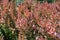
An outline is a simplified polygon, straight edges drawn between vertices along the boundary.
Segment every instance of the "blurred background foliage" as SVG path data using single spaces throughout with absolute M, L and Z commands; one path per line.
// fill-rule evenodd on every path
M 45 1 L 46 2 L 47 1 L 48 3 L 52 3 L 56 1 L 56 0 L 36 0 L 41 2 Z M 16 5 L 20 5 L 19 4 L 24 2 L 24 0 L 16 0 Z
M 24 1 L 25 0 L 16 0 L 16 5 L 18 5 Z

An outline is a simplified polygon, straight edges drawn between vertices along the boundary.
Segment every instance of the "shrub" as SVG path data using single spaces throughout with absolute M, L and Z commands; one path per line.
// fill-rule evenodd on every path
M 14 0 L 10 1 L 6 0 L 2 0 L 4 1 L 1 1 L 0 8 L 1 11 L 0 16 L 1 14 L 0 19 L 0 32 L 1 38 L 2 36 L 4 40 L 59 40 L 60 36 L 59 30 L 60 29 L 60 3 L 56 2 L 57 3 L 50 3 L 46 2 L 40 3 L 40 1 L 34 0 L 26 0 L 22 2 L 24 3 L 19 4 L 18 2 L 17 5 L 16 5 Z M 59 28 L 58 30 L 58 26 Z M 56 29 L 57 28 L 57 31 Z

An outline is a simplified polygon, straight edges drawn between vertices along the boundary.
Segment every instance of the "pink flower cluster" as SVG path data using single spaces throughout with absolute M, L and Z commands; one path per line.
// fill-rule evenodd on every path
M 40 31 L 40 27 L 43 29 L 43 33 L 45 30 L 46 32 L 47 33 L 52 36 L 52 35 L 56 36 L 57 35 L 56 28 L 57 27 L 59 26 L 60 28 L 60 3 L 56 2 L 57 3 L 46 3 L 48 2 L 40 3 L 38 0 L 37 2 L 33 0 L 25 0 L 24 2 L 19 5 L 17 6 L 19 7 L 15 7 L 15 11 L 16 9 L 17 13 L 16 12 L 17 16 L 15 21 L 16 27 L 20 30 L 21 29 L 25 31 L 29 29 L 30 27 L 34 28 L 34 30 L 38 29 L 36 30 Z M 14 7 L 12 2 L 8 3 L 8 0 L 3 0 L 2 2 L 1 0 L 0 7 L 0 24 L 2 19 L 3 23 L 4 21 L 3 17 L 5 17 L 5 14 L 10 14 L 13 20 L 15 18 L 14 13 Z M 1 7 L 3 4 L 3 8 Z M 38 24 L 39 26 L 37 26 Z M 42 40 L 42 37 L 41 38 Z
M 30 1 L 26 1 L 18 6 L 17 8 L 17 15 L 18 17 L 17 17 L 17 20 L 16 23 L 18 26 L 19 27 L 22 28 L 22 27 L 24 28 L 25 27 L 26 27 L 26 26 L 23 27 L 23 25 L 27 25 L 29 27 L 29 26 L 32 26 L 34 28 L 37 29 L 37 26 L 35 25 L 35 23 L 32 22 L 35 21 L 39 26 L 41 26 L 42 28 L 45 28 L 45 30 L 48 34 L 50 34 L 50 35 L 55 35 L 56 36 L 58 34 L 56 33 L 56 28 L 57 26 L 60 26 L 60 22 L 59 21 L 60 21 L 60 3 L 47 3 L 47 2 L 45 2 L 41 4 L 40 2 L 35 2 L 35 1 L 32 1 L 30 0 Z M 27 25 L 28 23 L 29 25 Z M 20 24 L 21 26 L 19 26 Z M 24 20 L 22 21 L 22 20 Z M 33 2 L 34 2 L 34 3 Z M 59 20 L 59 21 L 58 21 Z M 21 23 L 22 22 L 22 23 Z M 34 26 L 33 25 L 34 25 Z M 27 29 L 27 28 L 26 28 Z

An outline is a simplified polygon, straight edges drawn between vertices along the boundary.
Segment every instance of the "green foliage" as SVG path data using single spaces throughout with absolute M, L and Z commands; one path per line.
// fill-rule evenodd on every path
M 55 0 L 45 0 L 49 3 L 51 3 L 55 2 Z M 46 1 L 44 0 L 37 0 L 41 2 Z
M 35 40 L 36 36 L 38 36 L 38 30 L 34 30 L 31 26 L 30 29 L 25 33 L 27 38 L 27 40 Z
M 56 0 L 47 0 L 48 3 L 51 3 L 55 1 Z
M 24 0 L 16 0 L 16 5 L 18 5 L 22 3 L 23 3 Z M 55 0 L 45 0 L 49 3 L 55 2 Z M 38 0 L 36 1 L 40 1 L 42 4 L 44 0 Z
M 24 1 L 25 0 L 16 0 L 16 5 L 18 5 Z
M 17 29 L 13 31 L 11 29 L 8 25 L 4 24 L 0 24 L 0 36 L 3 35 L 4 36 L 4 40 L 17 40 L 18 36 L 17 38 L 18 34 Z

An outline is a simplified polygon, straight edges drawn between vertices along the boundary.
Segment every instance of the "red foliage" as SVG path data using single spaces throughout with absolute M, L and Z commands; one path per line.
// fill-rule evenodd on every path
M 35 25 L 37 24 L 42 27 L 41 28 L 45 28 L 45 31 L 47 31 L 48 34 L 50 34 L 50 35 L 55 35 L 56 36 L 56 28 L 57 26 L 60 26 L 60 3 L 49 3 L 49 4 L 46 2 L 43 3 L 42 4 L 40 2 L 35 2 L 31 0 L 25 0 L 24 3 L 21 3 L 18 7 L 16 7 L 16 11 L 17 11 L 17 18 L 15 22 L 15 24 L 16 24 L 17 28 L 19 28 L 19 29 L 27 30 L 28 28 L 31 27 L 35 29 L 36 28 L 37 29 L 37 26 Z M 0 5 L 3 5 L 3 10 L 0 11 L 1 13 L 0 12 L 1 16 L 0 16 L 0 24 L 3 17 L 4 17 L 5 14 L 8 12 L 8 14 L 11 14 L 12 18 L 14 18 L 14 14 L 13 13 L 14 11 L 13 11 L 13 4 L 12 3 L 8 3 L 8 0 L 4 0 L 2 1 L 2 4 L 0 4 Z M 34 22 L 36 22 L 36 24 Z M 33 27 L 33 25 L 35 26 Z M 9 8 L 9 7 L 11 7 Z M 33 22 L 33 21 L 35 21 Z M 43 40 L 43 39 L 41 38 Z M 34 3 L 33 2 L 34 2 Z M 9 12 L 8 11 L 9 11 Z M 59 21 L 58 21 L 59 20 Z
M 45 28 L 47 32 L 51 35 L 53 35 L 54 34 L 55 35 L 54 33 L 56 32 L 56 29 L 55 29 L 59 24 L 57 24 L 57 20 L 60 20 L 60 5 L 59 5 L 60 3 L 49 3 L 49 4 L 46 2 L 42 4 L 39 3 L 39 2 L 32 4 L 32 2 L 26 1 L 24 6 L 24 4 L 19 5 L 20 7 L 18 7 L 19 10 L 17 10 L 18 16 L 20 16 L 20 14 L 22 14 L 23 11 L 23 15 L 25 16 L 25 18 L 27 20 L 29 19 L 30 21 L 32 20 L 35 20 L 33 18 L 35 18 L 36 19 L 36 22 L 38 25 L 41 26 L 42 28 Z M 30 7 L 30 9 L 27 8 Z M 31 15 L 34 15 L 31 17 Z M 29 22 L 29 21 L 26 21 L 26 22 Z M 17 24 L 20 25 L 20 24 Z M 32 10 L 32 9 L 34 9 Z M 30 19 L 32 19 L 30 20 Z M 26 4 L 27 3 L 27 4 Z M 28 6 L 29 5 L 29 6 Z M 31 11 L 32 11 L 32 12 Z M 19 17 L 18 17 L 19 18 Z M 18 19 L 17 20 L 18 20 Z M 18 22 L 18 21 L 17 21 Z M 31 23 L 30 24 L 31 24 Z M 24 25 L 24 24 L 23 24 Z

